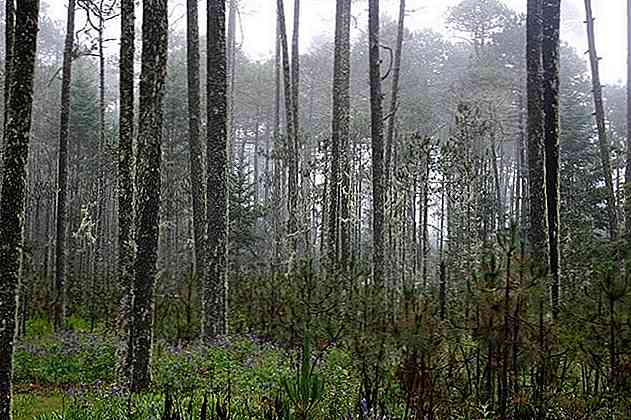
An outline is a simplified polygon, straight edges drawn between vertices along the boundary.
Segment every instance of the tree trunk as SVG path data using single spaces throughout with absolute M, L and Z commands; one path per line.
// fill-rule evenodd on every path
M 542 78 L 542 37 L 543 33 L 541 21 L 542 15 L 542 0 L 528 0 L 527 15 L 527 66 L 528 145 L 529 188 L 530 198 L 530 215 L 529 242 L 533 266 L 538 270 L 546 271 L 548 258 L 547 239 L 547 212 L 543 139 L 544 131 L 544 120 Z
M 625 233 L 627 256 L 626 254 L 627 266 L 631 270 L 631 24 L 629 24 L 627 30 L 627 38 L 628 42 L 627 53 L 627 128 L 626 153 L 625 188 L 624 186 L 625 200 Z M 627 0 L 627 16 L 628 22 L 631 22 L 631 0 Z
M 22 0 L 17 4 L 15 16 L 15 46 L 11 66 L 21 71 L 12 72 L 5 133 L 4 158 L 3 196 L 0 200 L 0 235 L 2 242 L 0 249 L 0 323 L 3 327 L 0 331 L 0 420 L 12 420 L 12 396 L 13 354 L 16 335 L 17 295 L 19 288 L 19 276 L 22 257 L 23 239 L 24 202 L 26 190 L 26 167 L 28 160 L 31 123 L 33 82 L 36 52 L 36 41 L 38 29 L 39 0 Z
M 69 0 L 68 9 L 66 34 L 63 58 L 60 126 L 58 160 L 56 225 L 56 250 L 55 293 L 53 308 L 53 323 L 56 331 L 62 330 L 64 326 L 66 307 L 65 273 L 66 269 L 66 199 L 67 195 L 68 145 L 70 106 L 70 93 L 72 70 L 72 58 L 74 43 L 75 0 Z
M 207 39 L 207 105 L 207 188 L 207 270 L 203 291 L 203 304 L 204 308 L 202 334 L 204 338 L 215 337 L 227 333 L 227 243 L 228 221 L 228 185 L 227 178 L 228 172 L 227 139 L 227 99 L 225 21 L 225 4 L 223 0 L 208 0 L 207 7 L 208 34 Z
M 3 131 L 6 131 L 7 119 L 11 84 L 11 66 L 12 62 L 14 45 L 15 15 L 15 0 L 5 0 L 5 54 L 4 71 L 5 71 L 4 88 Z M 4 136 L 0 141 L 0 196 L 1 198 L 2 188 L 3 160 Z
M 557 320 L 560 309 L 560 248 L 559 243 L 560 221 L 560 190 L 559 157 L 560 116 L 559 75 L 560 61 L 559 57 L 560 37 L 560 16 L 561 0 L 546 0 L 543 7 L 543 41 L 542 45 L 543 67 L 544 75 L 543 79 L 545 124 L 544 131 L 546 187 L 548 225 L 549 257 L 549 269 L 552 276 L 551 293 L 553 319 Z
M 193 220 L 193 226 L 195 258 L 195 276 L 199 279 L 203 279 L 205 266 L 204 258 L 205 254 L 204 245 L 204 240 L 206 217 L 204 205 L 205 199 L 205 184 L 203 180 L 204 163 L 203 158 L 203 149 L 200 138 L 200 121 L 201 117 L 200 104 L 200 60 L 198 14 L 198 0 L 187 0 L 187 58 L 188 80 L 188 102 L 190 167 Z
M 372 167 L 373 207 L 373 282 L 378 287 L 384 287 L 384 271 L 383 267 L 384 259 L 383 229 L 384 225 L 384 210 L 383 149 L 383 120 L 380 63 L 379 24 L 379 0 L 369 0 L 369 65 L 370 87 L 371 128 L 372 146 Z
M 609 236 L 612 241 L 616 239 L 618 230 L 617 211 L 615 204 L 615 199 L 610 162 L 609 144 L 607 137 L 603 99 L 599 71 L 599 58 L 596 50 L 594 28 L 594 19 L 592 13 L 591 0 L 585 0 L 587 32 L 590 62 L 592 77 L 593 95 L 598 135 L 601 162 L 606 188 L 606 200 L 609 228 Z
M 344 224 L 347 233 L 340 235 L 337 227 L 341 228 L 340 217 L 348 219 L 348 197 L 342 197 L 349 194 L 349 184 L 348 163 L 342 164 L 343 154 L 348 162 L 348 152 L 350 113 L 350 34 L 351 0 L 337 0 L 336 10 L 335 44 L 334 57 L 333 104 L 330 171 L 329 187 L 328 248 L 328 259 L 332 269 L 335 270 L 340 268 L 340 263 L 348 264 L 348 251 L 343 251 L 340 239 L 342 235 L 347 239 L 348 233 L 348 220 Z M 340 259 L 341 253 L 345 256 L 345 262 Z M 341 206 L 344 201 L 346 206 Z M 342 165 L 347 167 L 342 169 Z
M 151 379 L 150 375 L 151 351 L 153 340 L 153 301 L 154 285 L 157 273 L 157 253 L 160 219 L 161 155 L 163 109 L 163 101 L 166 73 L 168 37 L 168 15 L 167 0 L 145 0 L 143 4 L 142 19 L 142 62 L 141 67 L 138 142 L 137 149 L 136 184 L 137 197 L 136 204 L 136 237 L 137 247 L 135 267 L 132 332 L 132 377 L 131 386 L 134 391 L 145 389 L 150 385 Z
M 298 161 L 297 156 L 298 152 L 297 147 L 295 126 L 296 118 L 294 111 L 290 68 L 287 35 L 284 10 L 284 4 L 283 0 L 277 0 L 277 7 L 279 24 L 282 55 L 283 80 L 285 101 L 286 123 L 286 147 L 288 167 L 288 215 L 287 234 L 290 239 L 292 253 L 295 253 L 297 249 L 297 233 L 298 223 L 297 219 L 298 175 Z
M 400 4 L 396 45 L 394 55 L 394 60 L 392 72 L 392 88 L 391 95 L 390 112 L 388 116 L 388 121 L 385 156 L 384 175 L 385 182 L 390 185 L 390 168 L 392 156 L 392 144 L 394 140 L 394 136 L 396 121 L 396 114 L 398 105 L 400 73 L 402 49 L 404 30 L 405 8 L 406 0 L 400 0 Z
M 134 24 L 135 19 L 134 0 L 123 0 L 121 4 L 121 42 L 119 67 L 120 75 L 119 90 L 120 100 L 118 181 L 119 251 L 119 272 L 122 295 L 119 314 L 119 335 L 130 337 L 130 331 L 133 290 L 133 269 L 135 248 L 133 234 L 133 199 L 134 193 L 132 172 L 133 164 L 134 106 L 134 36 L 135 31 Z M 122 345 L 121 360 L 123 369 L 122 374 L 128 378 L 130 373 L 130 358 L 131 352 L 129 348 L 130 340 Z

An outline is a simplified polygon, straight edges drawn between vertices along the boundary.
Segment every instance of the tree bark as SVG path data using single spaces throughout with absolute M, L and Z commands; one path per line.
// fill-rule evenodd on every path
M 603 100 L 599 71 L 599 58 L 596 50 L 594 28 L 594 18 L 592 13 L 591 0 L 585 0 L 586 18 L 587 31 L 589 54 L 592 77 L 592 88 L 599 144 L 601 164 L 606 187 L 606 200 L 609 229 L 609 236 L 612 241 L 617 238 L 618 228 L 617 212 L 613 184 L 610 161 L 609 143 L 608 143 Z
M 383 167 L 384 152 L 383 145 L 383 125 L 382 96 L 380 66 L 379 21 L 379 0 L 369 0 L 369 61 L 370 95 L 372 154 L 373 217 L 373 283 L 378 287 L 384 287 L 384 246 L 383 242 L 384 212 L 384 190 Z
M 298 175 L 298 170 L 297 147 L 295 125 L 296 118 L 294 112 L 289 54 L 283 0 L 277 0 L 277 7 L 280 32 L 280 38 L 282 54 L 283 82 L 285 101 L 286 123 L 286 147 L 288 170 L 288 213 L 287 234 L 290 240 L 292 253 L 295 253 L 297 249 L 297 233 L 298 223 L 297 219 Z
M 208 26 L 207 45 L 207 161 L 207 271 L 203 291 L 203 303 L 204 307 L 202 337 L 209 338 L 225 334 L 227 330 L 227 243 L 228 221 L 228 193 L 227 118 L 226 44 L 225 39 L 225 4 L 223 0 L 207 0 L 207 22 Z
M 53 323 L 56 331 L 62 330 L 64 326 L 66 307 L 65 273 L 66 269 L 66 208 L 67 186 L 68 156 L 68 144 L 70 109 L 70 90 L 72 74 L 72 59 L 74 40 L 75 0 L 69 0 L 68 5 L 67 26 L 63 58 L 60 125 L 58 160 L 56 227 L 56 251 L 55 292 L 53 306 Z
M 21 71 L 12 73 L 4 142 L 4 175 L 2 181 L 3 196 L 0 200 L 0 236 L 2 240 L 0 247 L 0 326 L 0 403 L 0 420 L 12 420 L 12 388 L 14 343 L 16 336 L 17 296 L 19 288 L 23 243 L 23 223 L 25 210 L 26 180 L 26 168 L 28 157 L 31 125 L 33 82 L 36 52 L 36 43 L 38 28 L 39 0 L 22 0 L 17 4 L 15 16 L 15 45 L 11 66 Z
M 543 35 L 542 20 L 542 0 L 527 0 L 527 89 L 528 125 L 528 162 L 529 170 L 530 216 L 529 242 L 533 266 L 538 270 L 547 271 L 548 254 L 547 239 L 547 217 L 546 192 L 543 137 L 544 133 L 544 121 L 542 75 L 542 39 Z
M 187 47 L 188 93 L 189 144 L 192 208 L 193 212 L 193 225 L 195 260 L 195 274 L 199 280 L 204 278 L 205 260 L 204 241 L 206 218 L 204 205 L 205 199 L 205 184 L 203 180 L 204 163 L 203 158 L 203 149 L 200 138 L 200 121 L 201 117 L 200 104 L 200 60 L 198 14 L 198 0 L 187 0 Z
M 625 202 L 624 206 L 625 214 L 625 233 L 627 256 L 626 254 L 627 266 L 631 270 L 631 24 L 629 24 L 627 30 L 627 38 L 628 42 L 627 53 L 627 128 L 626 151 L 625 188 L 624 186 Z M 627 16 L 628 22 L 631 22 L 631 0 L 627 0 Z
M 119 122 L 118 186 L 119 246 L 118 252 L 120 285 L 122 293 L 119 314 L 119 335 L 130 337 L 130 331 L 133 290 L 133 270 L 135 247 L 133 235 L 133 203 L 134 193 L 132 172 L 133 164 L 134 106 L 134 55 L 135 47 L 134 42 L 135 30 L 134 25 L 135 19 L 134 0 L 123 0 L 121 4 L 121 39 L 119 69 L 120 73 L 119 90 L 120 111 Z M 131 352 L 129 348 L 130 339 L 127 344 L 123 343 L 121 359 L 124 377 L 129 377 L 130 359 Z
M 330 171 L 329 187 L 328 248 L 328 259 L 332 269 L 336 270 L 348 264 L 348 250 L 342 250 L 349 245 L 341 243 L 341 236 L 348 237 L 348 221 L 340 222 L 340 218 L 348 218 L 348 197 L 343 197 L 349 193 L 350 183 L 350 174 L 345 173 L 349 168 L 342 168 L 349 165 L 341 163 L 344 158 L 348 161 L 348 151 L 350 116 L 350 34 L 351 0 L 337 0 L 336 11 L 335 44 L 334 57 L 333 104 Z M 343 231 L 342 224 L 345 228 L 346 233 L 338 232 L 338 226 Z
M 151 382 L 150 369 L 153 338 L 153 300 L 154 288 L 157 272 L 157 253 L 160 219 L 161 161 L 162 126 L 163 116 L 163 99 L 165 90 L 168 38 L 168 15 L 167 0 L 145 0 L 143 4 L 142 19 L 142 57 L 140 87 L 139 122 L 136 175 L 136 237 L 137 247 L 135 267 L 132 333 L 132 377 L 131 386 L 134 391 L 147 389 Z
M 544 130 L 547 212 L 548 218 L 549 269 L 552 276 L 551 293 L 553 319 L 558 320 L 560 308 L 560 248 L 559 243 L 560 221 L 560 190 L 559 157 L 560 115 L 559 77 L 560 59 L 559 55 L 560 45 L 560 24 L 561 0 L 546 0 L 543 7 L 543 36 L 542 51 L 544 78 L 543 76 L 545 125 Z

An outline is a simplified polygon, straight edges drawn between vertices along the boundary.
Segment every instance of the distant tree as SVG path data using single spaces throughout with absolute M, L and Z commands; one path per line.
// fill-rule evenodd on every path
M 20 0 L 15 10 L 14 46 L 11 67 L 21 71 L 11 72 L 10 90 L 4 141 L 4 175 L 2 179 L 2 196 L 0 200 L 0 235 L 2 242 L 0 249 L 0 326 L 0 403 L 0 420 L 12 420 L 12 397 L 13 357 L 16 334 L 17 300 L 20 281 L 20 267 L 22 259 L 26 188 L 27 184 L 26 173 L 31 133 L 31 118 L 33 102 L 33 85 L 39 15 L 39 0 Z
M 205 199 L 203 176 L 204 164 L 203 149 L 200 138 L 200 121 L 201 117 L 200 104 L 200 61 L 198 15 L 198 0 L 187 0 L 187 44 L 188 100 L 189 140 L 191 192 L 193 216 L 193 225 L 195 260 L 195 272 L 199 280 L 204 279 L 205 261 L 204 239 L 206 223 L 206 217 L 204 205 Z
M 74 43 L 75 0 L 69 0 L 68 4 L 66 36 L 63 61 L 62 76 L 61 106 L 59 140 L 57 187 L 57 206 L 56 217 L 57 225 L 56 232 L 55 295 L 53 305 L 53 322 L 55 329 L 60 332 L 64 327 L 66 308 L 66 291 L 65 287 L 66 267 L 66 224 L 67 220 L 66 209 L 68 161 L 68 141 L 70 110 L 70 92 Z
M 379 17 L 379 0 L 369 0 L 369 62 L 371 127 L 372 149 L 373 221 L 373 260 L 372 264 L 374 284 L 378 287 L 384 287 L 384 237 L 383 233 L 384 227 L 384 175 L 383 171 L 384 165 L 383 124 L 382 96 L 380 64 Z
M 167 0 L 147 0 L 143 2 L 142 45 L 142 58 L 140 88 L 139 123 L 136 168 L 136 237 L 137 249 L 135 262 L 134 293 L 132 312 L 132 345 L 131 388 L 135 391 L 145 389 L 150 385 L 151 350 L 153 342 L 153 300 L 154 288 L 157 272 L 157 252 L 160 220 L 161 150 L 163 119 L 163 98 L 165 90 L 165 85 L 168 45 L 168 13 Z
M 207 269 L 202 294 L 204 310 L 202 324 L 202 337 L 209 338 L 227 334 L 227 270 L 228 192 L 227 119 L 227 82 L 226 78 L 225 5 L 224 0 L 208 0 L 207 7 L 207 141 L 207 245 Z
M 609 229 L 609 236 L 612 241 L 616 240 L 618 232 L 618 220 L 611 168 L 610 147 L 607 132 L 601 82 L 600 80 L 599 61 L 600 59 L 597 54 L 595 39 L 594 20 L 591 4 L 591 0 L 585 0 L 587 34 L 592 81 L 593 97 L 599 144 L 600 156 L 602 168 L 602 175 L 604 179 L 606 188 L 606 201 Z

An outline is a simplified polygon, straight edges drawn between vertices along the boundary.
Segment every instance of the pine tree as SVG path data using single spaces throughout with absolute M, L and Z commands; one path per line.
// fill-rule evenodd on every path
M 208 29 L 207 40 L 207 190 L 207 270 L 202 295 L 204 309 L 202 331 L 202 337 L 209 338 L 227 333 L 227 263 L 228 197 L 227 116 L 226 44 L 225 39 L 225 4 L 223 0 L 207 0 L 207 25 Z
M 384 225 L 384 183 L 383 174 L 384 162 L 383 129 L 382 93 L 381 84 L 380 61 L 379 26 L 379 0 L 369 0 L 369 65 L 370 87 L 371 128 L 372 146 L 372 175 L 373 197 L 373 282 L 378 287 L 384 287 L 384 237 L 383 233 Z
M 55 299 L 53 305 L 53 321 L 55 329 L 59 331 L 63 329 L 64 325 L 66 306 L 66 292 L 65 287 L 66 265 L 66 208 L 68 161 L 68 141 L 70 110 L 70 90 L 72 74 L 72 65 L 74 41 L 75 0 L 69 0 L 66 34 L 62 72 L 62 79 L 60 127 L 58 160 L 56 230 Z
M 143 4 L 142 43 L 142 57 L 140 87 L 139 123 L 136 168 L 136 237 L 137 249 L 135 263 L 132 316 L 132 345 L 131 386 L 134 391 L 145 389 L 150 385 L 151 350 L 153 341 L 153 296 L 157 270 L 157 252 L 160 220 L 161 158 L 161 150 L 163 115 L 163 101 L 166 74 L 168 38 L 168 15 L 167 0 L 145 0 Z
M 29 149 L 33 96 L 33 80 L 35 63 L 39 10 L 39 0 L 20 0 L 15 10 L 14 53 L 10 67 L 21 70 L 11 73 L 10 91 L 4 140 L 4 175 L 2 179 L 2 196 L 0 200 L 0 235 L 2 242 L 0 249 L 0 326 L 0 403 L 0 420 L 12 420 L 12 394 L 13 356 L 16 333 L 17 297 L 20 280 L 20 266 L 22 261 L 24 209 L 26 189 L 26 170 Z
M 544 96 L 544 111 L 545 115 L 544 128 L 546 188 L 548 224 L 549 258 L 549 265 L 552 278 L 551 293 L 553 318 L 557 319 L 559 314 L 560 268 L 560 248 L 559 243 L 560 221 L 560 195 L 559 152 L 560 118 L 559 112 L 560 104 L 559 86 L 560 50 L 560 0 L 549 0 L 544 3 L 543 12 L 543 41 L 542 45 Z
M 333 95 L 332 133 L 331 142 L 329 211 L 328 222 L 328 259 L 332 269 L 344 268 L 348 261 L 348 251 L 344 248 L 348 246 L 348 215 L 349 211 L 348 198 L 349 179 L 348 168 L 348 151 L 350 116 L 350 34 L 351 0 L 337 0 L 335 37 Z M 342 230 L 338 234 L 338 226 Z
M 193 228 L 195 252 L 195 271 L 198 278 L 203 280 L 205 267 L 204 232 L 206 221 L 206 217 L 204 205 L 205 194 L 204 190 L 203 173 L 204 166 L 203 157 L 203 150 L 200 138 L 200 120 L 201 116 L 200 105 L 200 62 L 198 16 L 198 0 L 187 0 L 187 42 L 188 96 L 189 142 L 191 189 L 193 216 Z
M 134 0 L 122 0 L 121 7 L 121 41 L 119 66 L 120 76 L 119 89 L 120 99 L 118 166 L 118 196 L 119 236 L 118 240 L 119 248 L 119 272 L 122 295 L 121 304 L 119 312 L 119 333 L 123 336 L 130 336 L 130 330 L 133 290 L 133 268 L 135 247 L 133 237 L 133 165 L 134 104 L 134 55 L 135 47 L 134 42 L 135 30 L 134 25 L 135 19 Z M 121 356 L 124 376 L 129 376 L 130 361 L 129 357 L 131 353 L 128 343 L 123 345 L 123 350 Z

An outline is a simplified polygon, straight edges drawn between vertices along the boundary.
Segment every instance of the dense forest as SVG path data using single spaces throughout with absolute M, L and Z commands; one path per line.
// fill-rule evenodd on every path
M 563 37 L 562 0 L 523 0 L 523 14 L 499 0 L 451 0 L 438 30 L 410 25 L 410 17 L 439 6 L 415 0 L 328 0 L 331 26 L 305 49 L 304 29 L 316 24 L 300 0 L 258 0 L 255 8 L 273 10 L 274 52 L 262 58 L 248 55 L 244 0 L 0 0 L 2 71 L 0 189 L 0 420 L 46 419 L 265 419 L 269 420 L 346 419 L 631 419 L 631 159 L 631 86 L 600 80 L 608 58 L 597 54 L 604 42 L 616 42 L 619 57 L 629 57 L 627 80 L 631 79 L 631 40 L 604 38 L 609 23 L 595 15 L 591 0 L 576 0 L 588 51 L 579 51 Z

